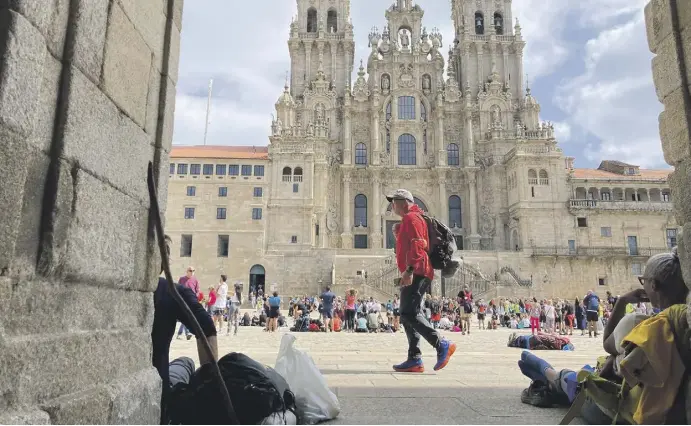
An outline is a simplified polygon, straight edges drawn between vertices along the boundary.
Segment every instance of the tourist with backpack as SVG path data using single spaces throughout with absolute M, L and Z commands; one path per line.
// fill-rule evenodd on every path
M 437 361 L 434 367 L 435 372 L 446 366 L 456 349 L 456 345 L 445 339 L 431 326 L 424 316 L 421 309 L 423 297 L 428 290 L 434 275 L 434 268 L 429 254 L 430 246 L 429 227 L 421 209 L 417 206 L 411 193 L 404 189 L 399 189 L 386 198 L 392 205 L 392 211 L 402 218 L 396 241 L 396 262 L 401 275 L 400 281 L 401 291 L 401 320 L 404 326 L 408 342 L 408 351 L 407 358 L 404 362 L 393 367 L 396 372 L 424 372 L 424 368 L 419 343 L 421 337 L 434 347 L 437 352 Z
M 591 290 L 589 290 L 583 302 L 586 310 L 586 318 L 589 337 L 598 336 L 598 332 L 597 323 L 599 319 L 600 300 L 598 296 Z

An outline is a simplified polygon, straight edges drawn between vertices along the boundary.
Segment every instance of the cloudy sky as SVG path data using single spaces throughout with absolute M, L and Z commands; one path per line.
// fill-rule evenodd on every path
M 657 118 L 662 108 L 655 95 L 650 66 L 652 54 L 648 51 L 644 24 L 643 7 L 647 0 L 514 0 L 514 16 L 519 18 L 527 42 L 525 64 L 534 94 L 542 106 L 541 119 L 555 122 L 560 143 L 566 154 L 576 157 L 576 167 L 596 167 L 602 159 L 616 159 L 648 167 L 665 167 L 659 140 Z M 267 145 L 271 113 L 282 90 L 289 65 L 287 40 L 291 18 L 296 12 L 296 0 L 195 0 L 185 2 L 181 48 L 180 78 L 178 82 L 174 144 L 202 145 L 209 78 L 214 78 L 214 91 L 207 145 Z M 356 40 L 356 63 L 368 56 L 367 36 L 372 26 L 384 27 L 384 12 L 392 0 L 351 0 L 351 10 Z M 442 31 L 445 43 L 453 39 L 449 0 L 417 0 L 418 4 L 425 10 L 424 25 L 429 29 L 436 26 Z

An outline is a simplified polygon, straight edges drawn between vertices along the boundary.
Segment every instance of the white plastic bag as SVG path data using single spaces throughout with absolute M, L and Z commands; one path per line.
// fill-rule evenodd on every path
M 340 405 L 337 397 L 329 388 L 325 379 L 310 356 L 306 353 L 295 348 L 296 337 L 291 334 L 285 334 L 282 339 L 275 367 L 276 371 L 284 377 L 296 398 L 296 407 L 301 423 L 312 424 L 336 418 L 340 412 Z
M 604 331 L 604 326 L 601 320 L 598 320 L 596 326 L 596 331 L 599 333 L 603 333 Z

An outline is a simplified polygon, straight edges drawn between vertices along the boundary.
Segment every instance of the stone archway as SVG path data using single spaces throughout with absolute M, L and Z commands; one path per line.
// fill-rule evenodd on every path
M 266 284 L 266 278 L 265 269 L 261 264 L 256 264 L 250 268 L 249 275 L 249 292 L 250 294 L 261 289 L 265 294 L 266 290 L 265 286 Z

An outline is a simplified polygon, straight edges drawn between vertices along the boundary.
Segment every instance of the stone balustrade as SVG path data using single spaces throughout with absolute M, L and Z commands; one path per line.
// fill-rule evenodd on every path
M 673 211 L 673 207 L 672 203 L 668 202 L 640 201 L 609 201 L 586 199 L 573 199 L 569 201 L 569 208 L 573 210 L 584 209 L 614 210 L 631 211 L 669 212 Z

